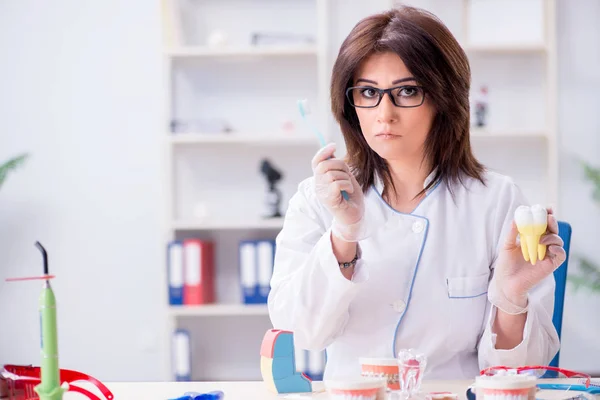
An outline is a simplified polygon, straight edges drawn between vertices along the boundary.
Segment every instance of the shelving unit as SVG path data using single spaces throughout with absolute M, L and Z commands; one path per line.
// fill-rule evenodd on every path
M 192 380 L 247 380 L 260 379 L 259 349 L 262 336 L 271 327 L 266 304 L 244 305 L 242 301 L 239 273 L 238 243 L 247 239 L 274 239 L 283 225 L 283 218 L 264 218 L 263 204 L 267 185 L 259 170 L 259 162 L 266 157 L 284 175 L 279 187 L 283 195 L 280 211 L 285 212 L 287 203 L 300 181 L 311 175 L 310 162 L 320 143 L 302 121 L 296 104 L 297 100 L 308 99 L 312 109 L 320 110 L 327 99 L 327 38 L 325 25 L 328 0 L 293 0 L 282 7 L 269 0 L 225 0 L 207 0 L 200 2 L 177 0 L 163 0 L 165 83 L 165 182 L 168 198 L 165 226 L 165 244 L 176 239 L 195 238 L 212 240 L 215 244 L 216 303 L 196 306 L 171 306 L 164 299 L 167 337 L 164 367 L 165 379 L 172 380 L 171 333 L 182 327 L 190 332 L 192 347 Z M 250 38 L 254 31 L 297 33 L 314 37 L 314 44 L 281 43 L 252 45 Z M 215 30 L 227 30 L 226 43 L 211 46 L 208 36 Z M 321 129 L 326 138 L 329 134 L 317 111 L 311 118 Z M 222 9 L 233 9 L 240 20 L 232 24 L 230 15 L 222 15 Z M 250 18 L 256 7 L 262 7 L 263 13 Z M 300 18 L 296 23 L 281 23 L 278 18 L 284 21 Z M 165 266 L 164 286 L 166 292 L 168 278 Z M 257 343 L 253 349 L 246 343 Z M 228 354 L 237 347 L 239 352 Z
M 167 55 L 174 58 L 192 58 L 215 57 L 274 57 L 297 56 L 309 55 L 316 56 L 318 52 L 317 46 L 273 46 L 269 45 L 264 47 L 239 46 L 222 48 L 216 48 L 204 46 L 190 46 L 174 48 L 167 50 Z
M 182 307 L 174 306 L 169 309 L 171 317 L 187 317 L 191 316 L 200 317 L 223 316 L 263 316 L 268 315 L 268 310 L 266 305 L 252 305 L 230 304 L 213 304 L 215 305 L 193 306 Z
M 495 54 L 542 54 L 547 52 L 548 50 L 547 44 L 543 43 L 536 43 L 528 44 L 514 43 L 511 44 L 476 45 L 468 44 L 463 46 L 466 52 L 472 54 L 478 53 Z
M 282 211 L 301 180 L 311 175 L 310 161 L 319 145 L 313 134 L 300 120 L 295 100 L 307 98 L 314 112 L 311 117 L 327 139 L 341 143 L 341 135 L 329 112 L 329 75 L 341 41 L 348 32 L 340 28 L 348 19 L 347 9 L 354 6 L 338 0 L 291 0 L 287 2 L 264 0 L 217 0 L 187 1 L 183 22 L 174 7 L 180 0 L 162 0 L 165 32 L 164 62 L 165 66 L 165 189 L 168 197 L 165 224 L 165 242 L 191 237 L 212 239 L 216 244 L 217 304 L 190 307 L 170 306 L 164 293 L 167 342 L 164 364 L 165 380 L 172 380 L 170 346 L 171 334 L 176 328 L 185 327 L 193 332 L 193 380 L 259 380 L 258 347 L 264 331 L 270 327 L 266 305 L 241 305 L 237 253 L 239 240 L 258 238 L 274 238 L 283 226 L 283 218 L 266 219 L 261 216 L 266 183 L 259 173 L 259 161 L 266 157 L 285 174 L 280 186 L 283 193 Z M 471 61 L 473 99 L 482 84 L 490 88 L 490 123 L 483 128 L 473 126 L 471 133 L 476 154 L 487 166 L 514 177 L 530 201 L 557 206 L 558 192 L 555 0 L 424 0 L 403 1 L 379 0 L 380 10 L 404 3 L 429 9 L 445 21 L 463 45 Z M 294 32 L 315 36 L 314 45 L 252 45 L 249 38 L 253 30 Z M 172 134 L 169 128 L 173 119 L 191 120 L 207 117 L 225 123 L 232 131 L 220 132 L 198 128 Z M 519 20 L 503 25 L 504 14 L 490 11 L 491 3 L 500 4 L 510 14 L 511 5 L 519 7 L 525 21 Z M 230 33 L 227 45 L 209 46 L 207 36 L 218 28 Z M 499 41 L 476 30 L 485 23 L 491 32 L 510 31 Z M 351 20 L 357 21 L 373 11 L 357 6 Z M 482 10 L 493 15 L 492 22 L 474 20 Z M 257 343 L 257 349 L 239 344 L 240 331 L 244 334 L 244 343 Z M 232 348 L 234 353 L 221 359 L 221 351 Z M 165 293 L 168 281 L 165 267 L 164 283 Z
M 471 131 L 471 136 L 476 139 L 483 139 L 487 138 L 492 139 L 540 139 L 544 140 L 548 137 L 546 133 L 542 130 L 538 131 L 532 130 L 501 130 L 496 131 L 487 129 L 473 128 Z
M 308 146 L 315 149 L 315 139 L 309 136 L 291 135 L 277 134 L 273 135 L 245 134 L 229 134 L 225 133 L 221 134 L 201 133 L 185 133 L 181 134 L 175 134 L 170 138 L 171 144 L 179 146 L 190 145 L 213 144 L 219 144 L 228 145 L 232 144 L 245 145 L 274 146 Z
M 243 230 L 247 229 L 258 230 L 270 230 L 281 229 L 283 225 L 284 220 L 283 218 L 257 219 L 233 220 L 224 220 L 216 221 L 208 219 L 203 221 L 202 219 L 196 220 L 192 219 L 188 220 L 173 221 L 172 229 L 178 231 L 191 231 L 214 230 Z

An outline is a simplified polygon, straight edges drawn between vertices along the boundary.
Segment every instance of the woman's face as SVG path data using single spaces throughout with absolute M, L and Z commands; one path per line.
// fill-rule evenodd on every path
M 376 108 L 355 108 L 364 137 L 371 148 L 380 156 L 389 161 L 403 159 L 422 159 L 425 140 L 430 130 L 435 113 L 434 108 L 426 96 L 424 101 L 420 106 L 411 108 L 402 108 L 395 105 L 389 95 L 385 94 Z M 414 105 L 421 103 L 422 93 L 421 89 L 409 87 L 419 85 L 397 54 L 390 52 L 373 54 L 363 61 L 359 67 L 354 78 L 353 86 L 366 86 L 380 89 L 384 89 L 406 85 L 406 87 L 393 90 L 392 94 L 396 100 L 397 104 Z M 355 89 L 351 95 L 354 99 L 354 104 L 372 105 L 374 100 L 378 98 L 378 93 L 371 89 Z

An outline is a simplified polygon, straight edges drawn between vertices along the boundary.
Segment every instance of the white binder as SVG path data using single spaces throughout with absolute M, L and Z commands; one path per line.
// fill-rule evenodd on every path
M 244 299 L 244 303 L 252 303 L 255 296 L 258 279 L 257 274 L 257 252 L 255 243 L 251 241 L 240 242 L 239 256 L 240 254 L 240 278 Z
M 191 381 L 191 342 L 189 332 L 183 329 L 179 329 L 174 332 L 172 340 L 173 373 L 175 381 Z
M 262 240 L 257 242 L 258 262 L 258 292 L 261 297 L 267 298 L 270 290 L 270 281 L 272 277 L 274 258 L 274 245 L 272 241 Z

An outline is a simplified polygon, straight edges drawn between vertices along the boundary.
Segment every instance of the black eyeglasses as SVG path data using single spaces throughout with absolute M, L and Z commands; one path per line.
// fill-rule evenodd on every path
M 369 86 L 361 86 L 351 87 L 346 90 L 346 96 L 353 107 L 364 108 L 374 108 L 379 105 L 384 95 L 387 93 L 395 106 L 405 108 L 410 108 L 417 107 L 423 104 L 425 97 L 425 92 L 422 86 L 410 85 L 404 85 L 385 89 L 381 89 Z

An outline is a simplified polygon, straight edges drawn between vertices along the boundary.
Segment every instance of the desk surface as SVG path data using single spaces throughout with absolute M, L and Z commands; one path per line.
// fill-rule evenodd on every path
M 254 381 L 252 382 L 137 382 L 133 383 L 125 382 L 118 382 L 104 383 L 114 395 L 114 400 L 166 400 L 183 396 L 185 392 L 197 392 L 204 393 L 217 390 L 224 391 L 224 400 L 243 400 L 310 399 L 325 400 L 330 398 L 324 390 L 323 382 L 314 382 L 313 387 L 315 391 L 311 394 L 285 394 L 279 395 L 269 392 L 263 381 Z M 449 392 L 456 393 L 461 400 L 465 400 L 468 387 L 473 384 L 475 380 L 465 381 L 423 381 L 422 388 L 424 392 Z M 571 398 L 576 392 L 572 391 L 570 395 L 564 392 L 560 393 L 556 391 L 540 391 L 538 395 L 544 392 L 547 398 L 558 399 Z M 62 400 L 82 400 L 87 399 L 80 394 L 71 392 L 66 392 Z M 92 388 L 85 383 L 86 390 Z M 567 383 L 560 379 L 557 383 Z M 591 395 L 587 398 L 600 398 Z M 549 383 L 555 380 L 544 380 Z
M 251 400 L 296 399 L 312 399 L 325 400 L 329 397 L 324 391 L 311 394 L 297 394 L 277 395 L 269 392 L 262 381 L 256 382 L 138 382 L 134 383 L 120 382 L 104 383 L 112 391 L 115 400 L 165 400 L 181 396 L 188 391 L 203 393 L 216 390 L 224 391 L 224 400 Z M 460 399 L 466 399 L 466 390 L 473 381 L 435 381 L 433 382 L 423 382 L 422 387 L 426 392 L 443 391 L 450 391 L 458 394 Z M 64 395 L 63 400 L 82 400 L 83 398 L 81 394 L 68 392 Z M 315 390 L 323 389 L 323 382 L 315 382 Z

